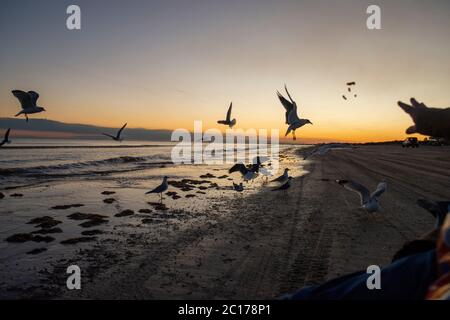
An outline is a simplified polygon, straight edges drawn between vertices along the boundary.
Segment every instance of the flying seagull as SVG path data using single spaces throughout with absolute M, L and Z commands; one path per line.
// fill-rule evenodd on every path
M 271 180 L 271 182 L 278 182 L 283 184 L 287 181 L 289 177 L 288 172 L 289 172 L 289 168 L 285 168 L 284 171 L 284 173 L 280 176 L 275 179 Z
M 295 130 L 307 124 L 312 124 L 311 120 L 305 119 L 299 119 L 297 112 L 297 105 L 295 101 L 291 97 L 285 84 L 285 89 L 288 96 L 289 100 L 282 96 L 278 90 L 277 93 L 278 97 L 286 111 L 285 116 L 286 124 L 290 125 L 289 126 L 285 135 L 286 137 L 292 130 L 293 134 L 293 139 L 296 141 Z
M 287 179 L 288 180 L 279 187 L 274 189 L 271 190 L 273 191 L 286 190 L 290 188 L 291 186 L 291 182 L 294 178 L 289 176 Z
M 236 163 L 233 167 L 229 169 L 229 173 L 231 174 L 231 173 L 239 171 L 241 173 L 242 177 L 246 182 L 250 181 L 254 179 L 258 176 L 259 166 L 255 165 L 251 165 L 247 166 L 241 163 Z
M 344 187 L 349 190 L 358 193 L 361 199 L 361 206 L 367 211 L 371 213 L 379 210 L 379 199 L 381 195 L 385 192 L 387 187 L 387 183 L 383 182 L 379 183 L 376 190 L 371 194 L 368 189 L 364 186 L 354 181 L 350 180 L 336 180 L 336 182 Z
M 447 215 L 450 211 L 450 201 L 432 201 L 424 199 L 419 199 L 418 201 L 417 199 L 417 204 L 421 207 L 425 209 L 429 212 L 435 217 L 436 221 L 436 226 L 435 224 L 436 229 L 439 229 L 443 224 Z
M 3 141 L 0 142 L 0 147 L 4 146 L 3 145 L 11 143 L 11 140 L 9 140 L 9 136 L 10 132 L 11 129 L 7 129 L 7 131 L 5 133 Z
M 231 119 L 232 106 L 232 102 L 231 102 L 227 112 L 226 119 L 227 120 L 220 120 L 216 122 L 219 124 L 228 125 L 231 129 L 236 124 L 236 120 L 235 118 Z
M 243 192 L 244 189 L 242 181 L 239 185 L 233 182 L 233 189 L 238 192 Z
M 258 176 L 261 166 L 262 168 L 262 163 L 266 162 L 270 158 L 259 156 L 255 156 L 257 157 L 254 157 L 251 164 L 247 165 L 247 166 L 242 163 L 238 163 L 234 165 L 229 170 L 230 174 L 234 172 L 240 172 L 244 180 L 248 182 L 249 181 L 254 179 Z
M 101 133 L 104 135 L 111 138 L 112 139 L 116 141 L 120 142 L 124 139 L 121 136 L 121 134 L 124 129 L 127 125 L 127 123 L 125 123 L 122 128 L 118 131 L 116 136 L 110 135 L 111 134 Z
M 164 175 L 162 183 L 159 186 L 152 190 L 145 193 L 145 194 L 158 193 L 160 194 L 160 201 L 162 204 L 162 193 L 164 193 L 168 188 L 168 177 Z
M 20 116 L 18 115 L 24 114 L 27 122 L 28 122 L 28 115 L 30 114 L 39 113 L 43 111 L 45 111 L 45 109 L 36 105 L 39 95 L 38 93 L 34 91 L 30 91 L 26 92 L 19 90 L 13 90 L 12 93 L 19 101 L 21 105 L 22 109 L 20 112 L 15 115 L 15 117 Z

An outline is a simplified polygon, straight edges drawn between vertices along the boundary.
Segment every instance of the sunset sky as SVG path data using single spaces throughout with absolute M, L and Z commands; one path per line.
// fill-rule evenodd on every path
M 249 0 L 105 1 L 63 0 L 45 1 L 2 0 L 0 14 L 0 117 L 12 117 L 19 111 L 18 102 L 11 94 L 11 89 L 34 90 L 40 93 L 39 105 L 48 110 L 38 117 L 67 122 L 119 127 L 126 121 L 130 127 L 157 129 L 193 128 L 193 120 L 203 120 L 205 128 L 218 127 L 215 122 L 223 118 L 231 100 L 238 128 L 276 128 L 285 134 L 284 111 L 275 93 L 286 84 L 300 108 L 300 116 L 310 119 L 314 124 L 297 130 L 297 136 L 312 140 L 377 141 L 405 138 L 405 130 L 413 121 L 396 105 L 398 100 L 406 101 L 413 96 L 433 107 L 450 107 L 450 0 L 431 1 L 297 0 Z M 66 7 L 71 4 L 79 4 L 82 15 L 82 31 L 66 30 Z M 382 30 L 367 30 L 366 25 L 366 8 L 371 4 L 378 4 L 382 11 Z M 344 101 L 341 96 L 347 93 L 346 81 L 356 81 L 357 98 Z

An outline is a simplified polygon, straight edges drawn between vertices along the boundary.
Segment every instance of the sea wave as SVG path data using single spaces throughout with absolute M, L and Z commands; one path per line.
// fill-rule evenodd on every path
M 35 176 L 75 175 L 96 174 L 103 174 L 109 172 L 113 172 L 128 171 L 128 170 L 154 166 L 161 165 L 171 164 L 170 158 L 166 155 L 159 154 L 157 155 L 136 157 L 128 156 L 123 156 L 104 159 L 72 163 L 67 163 L 54 165 L 42 166 L 19 167 L 13 168 L 0 168 L 0 176 L 22 175 Z

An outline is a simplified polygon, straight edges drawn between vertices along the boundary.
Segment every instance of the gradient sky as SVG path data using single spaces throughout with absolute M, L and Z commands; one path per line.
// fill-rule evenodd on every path
M 203 120 L 205 128 L 216 127 L 215 121 L 224 117 L 230 101 L 234 103 L 234 115 L 238 121 L 238 128 L 278 128 L 284 133 L 285 129 L 283 109 L 274 92 L 286 83 L 300 108 L 301 116 L 309 119 L 315 124 L 298 130 L 297 135 L 302 138 L 355 141 L 378 141 L 404 138 L 406 128 L 412 124 L 410 118 L 397 107 L 396 102 L 414 96 L 431 106 L 450 107 L 450 0 L 422 1 L 418 0 L 382 1 L 349 0 L 335 1 L 266 0 L 106 1 L 63 0 L 45 1 L 2 0 L 0 14 L 0 117 L 9 117 L 18 112 L 18 101 L 9 93 L 12 89 L 35 90 L 41 94 L 39 104 L 47 109 L 45 117 L 53 120 L 119 127 L 126 120 L 130 127 L 167 129 L 182 128 L 192 129 L 194 120 Z M 82 9 L 82 31 L 66 30 L 66 7 L 77 3 Z M 369 31 L 366 27 L 366 8 L 371 4 L 378 4 L 382 11 L 382 30 Z M 356 81 L 357 99 L 343 100 L 347 81 Z

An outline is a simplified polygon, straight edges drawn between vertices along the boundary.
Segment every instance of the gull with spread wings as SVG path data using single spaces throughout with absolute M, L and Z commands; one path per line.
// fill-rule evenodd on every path
M 285 116 L 286 122 L 289 126 L 285 135 L 286 137 L 292 130 L 293 139 L 296 140 L 295 130 L 307 124 L 312 124 L 311 120 L 305 119 L 300 119 L 297 112 L 297 105 L 295 101 L 291 97 L 285 84 L 285 88 L 289 101 L 282 95 L 277 90 L 277 95 L 286 111 Z
M 5 133 L 4 138 L 0 143 L 0 147 L 4 146 L 3 145 L 11 143 L 11 140 L 9 139 L 10 129 L 11 131 L 10 127 Z
M 111 134 L 101 133 L 105 136 L 109 137 L 114 140 L 120 142 L 124 139 L 121 136 L 121 134 L 124 129 L 127 125 L 127 123 L 125 123 L 121 129 L 117 132 L 116 136 L 110 135 Z
M 19 101 L 21 105 L 22 109 L 20 112 L 15 115 L 15 117 L 20 116 L 18 115 L 24 114 L 26 118 L 27 123 L 28 121 L 28 115 L 30 114 L 39 113 L 46 110 L 42 107 L 40 107 L 36 105 L 39 95 L 38 93 L 34 91 L 30 91 L 26 92 L 19 90 L 13 90 L 12 93 Z
M 371 194 L 368 189 L 364 186 L 354 181 L 350 180 L 336 180 L 336 182 L 345 188 L 358 194 L 359 194 L 362 208 L 371 213 L 378 211 L 380 207 L 379 204 L 379 199 L 382 194 L 386 191 L 387 187 L 387 183 L 383 182 L 379 183 L 376 190 Z
M 227 120 L 220 120 L 216 122 L 219 124 L 227 125 L 231 128 L 233 128 L 233 125 L 234 127 L 236 123 L 236 119 L 235 118 L 231 119 L 232 106 L 232 102 L 231 101 L 229 108 L 227 112 L 226 119 Z

